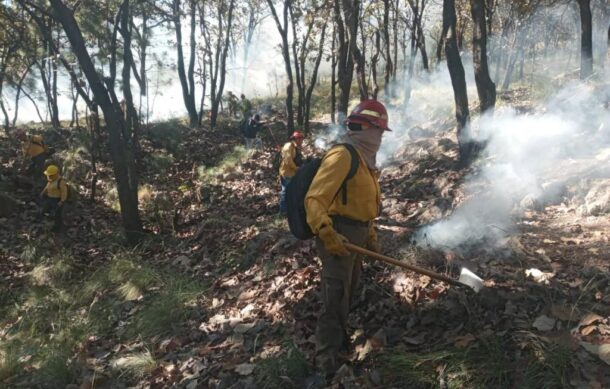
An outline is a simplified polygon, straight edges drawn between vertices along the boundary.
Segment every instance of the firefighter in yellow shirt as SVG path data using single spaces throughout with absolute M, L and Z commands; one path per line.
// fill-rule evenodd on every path
M 295 131 L 290 138 L 290 141 L 283 145 L 281 152 L 281 163 L 279 169 L 280 180 L 281 184 L 280 205 L 279 214 L 284 217 L 287 214 L 286 201 L 286 190 L 291 178 L 295 175 L 303 160 L 301 149 L 304 138 L 304 136 L 300 131 Z
M 47 185 L 42 191 L 40 195 L 42 199 L 42 206 L 40 216 L 41 220 L 45 214 L 51 214 L 54 218 L 54 225 L 52 231 L 59 232 L 63 229 L 63 220 L 62 215 L 63 211 L 63 207 L 68 198 L 68 188 L 65 180 L 60 176 L 58 167 L 54 165 L 49 165 L 44 173 L 47 178 Z
M 323 305 L 316 328 L 316 365 L 327 378 L 331 378 L 340 366 L 339 353 L 350 345 L 346 330 L 347 320 L 351 299 L 358 284 L 361 270 L 361 258 L 347 250 L 344 245 L 345 241 L 377 251 L 377 236 L 373 221 L 378 215 L 380 204 L 380 188 L 378 180 L 379 174 L 376 165 L 376 155 L 380 147 L 383 133 L 389 130 L 387 112 L 383 104 L 375 100 L 365 100 L 358 105 L 347 118 L 348 135 L 349 143 L 356 149 L 359 159 L 358 169 L 352 178 L 342 185 L 351 167 L 351 153 L 345 146 L 336 146 L 326 153 L 306 195 L 305 202 L 307 222 L 316 236 L 316 244 L 322 264 L 322 278 L 321 282 Z
M 16 138 L 22 142 L 23 157 L 24 165 L 27 164 L 27 174 L 33 177 L 43 170 L 48 149 L 44 142 L 43 136 L 37 135 L 27 135 L 25 131 L 21 129 L 19 129 L 14 132 Z

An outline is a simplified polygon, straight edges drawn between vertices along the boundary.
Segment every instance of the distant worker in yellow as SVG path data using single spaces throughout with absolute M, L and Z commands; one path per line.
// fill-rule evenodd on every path
M 287 214 L 286 197 L 286 192 L 288 184 L 299 168 L 302 164 L 303 160 L 302 153 L 302 147 L 304 136 L 301 132 L 295 131 L 290 138 L 290 141 L 284 144 L 281 151 L 281 161 L 279 169 L 281 188 L 280 198 L 279 213 L 282 217 Z
M 59 168 L 55 165 L 49 165 L 44 173 L 47 178 L 47 185 L 42 191 L 40 195 L 42 199 L 42 206 L 39 217 L 41 219 L 48 214 L 52 215 L 54 219 L 54 225 L 52 231 L 57 232 L 61 232 L 63 229 L 63 208 L 65 203 L 68 199 L 69 193 L 68 187 L 65 181 L 59 173 Z
M 249 118 L 252 113 L 252 104 L 250 100 L 246 98 L 246 96 L 242 93 L 240 97 L 240 107 L 242 115 L 242 119 L 246 119 Z
M 230 118 L 234 118 L 239 109 L 239 100 L 237 96 L 230 91 L 227 92 L 226 100 L 228 105 L 229 112 Z
M 38 135 L 28 135 L 23 129 L 19 129 L 14 132 L 15 138 L 22 142 L 23 158 L 23 165 L 27 165 L 27 174 L 33 177 L 43 170 L 48 151 L 48 147 L 46 145 L 42 136 Z

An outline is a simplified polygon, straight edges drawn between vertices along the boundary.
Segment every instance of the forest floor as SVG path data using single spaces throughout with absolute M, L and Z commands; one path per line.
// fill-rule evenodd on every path
M 109 161 L 103 155 L 98 171 L 98 196 L 94 205 L 88 201 L 86 136 L 77 130 L 54 133 L 66 175 L 79 186 L 80 198 L 68 211 L 68 230 L 61 236 L 52 235 L 49 224 L 37 223 L 32 190 L 24 186 L 14 170 L 18 151 L 5 139 L 0 142 L 0 191 L 14 199 L 13 213 L 0 218 L 0 387 L 53 388 L 237 388 L 322 387 L 311 364 L 317 313 L 320 263 L 312 242 L 295 240 L 277 214 L 279 185 L 272 164 L 275 149 L 269 136 L 264 151 L 245 152 L 235 123 L 223 123 L 218 130 L 190 130 L 176 121 L 151 125 L 142 136 L 141 182 L 140 201 L 148 236 L 137 248 L 124 245 Z M 475 295 L 419 275 L 365 260 L 362 284 L 349 319 L 352 342 L 351 363 L 341 368 L 331 387 L 500 388 L 610 387 L 610 281 L 608 204 L 601 204 L 596 212 L 581 212 L 588 204 L 580 180 L 556 202 L 542 205 L 533 202 L 516 216 L 517 228 L 500 246 L 477 241 L 467 252 L 428 250 L 410 244 L 415 228 L 451 214 L 464 200 L 463 184 L 468 172 L 456 168 L 457 146 L 450 118 L 429 123 L 429 128 L 414 133 L 382 175 L 383 213 L 378 222 L 383 253 L 457 277 L 462 263 L 486 280 L 486 289 Z M 596 188 L 600 198 L 610 204 L 610 178 L 601 176 L 586 180 L 587 188 Z M 523 101 L 524 90 L 506 96 L 506 101 Z

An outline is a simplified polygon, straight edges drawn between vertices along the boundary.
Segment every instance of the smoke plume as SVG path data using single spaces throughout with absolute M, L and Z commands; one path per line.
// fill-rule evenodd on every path
M 465 190 L 469 199 L 448 218 L 421 229 L 416 235 L 417 244 L 447 249 L 458 249 L 482 240 L 495 241 L 508 235 L 514 227 L 513 218 L 519 216 L 523 206 L 542 205 L 560 200 L 566 185 L 585 176 L 598 167 L 600 163 L 608 163 L 608 154 L 601 153 L 610 146 L 610 112 L 607 105 L 610 100 L 610 86 L 597 86 L 573 81 L 548 99 L 540 111 L 528 114 L 519 113 L 509 108 L 499 108 L 493 116 L 484 116 L 472 123 L 478 140 L 487 144 L 476 173 L 468 177 Z

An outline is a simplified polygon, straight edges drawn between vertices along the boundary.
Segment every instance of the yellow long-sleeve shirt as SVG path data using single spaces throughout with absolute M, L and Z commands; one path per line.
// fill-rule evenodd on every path
M 61 202 L 66 202 L 68 195 L 68 189 L 65 180 L 60 177 L 52 180 L 48 182 L 45 188 L 43 189 L 42 194 L 46 194 L 49 198 L 59 198 Z
M 46 147 L 44 143 L 43 137 L 38 135 L 32 135 L 27 138 L 23 145 L 23 153 L 24 157 L 28 158 L 32 158 L 37 156 L 45 152 L 46 152 Z
M 292 141 L 287 143 L 282 147 L 281 154 L 281 163 L 279 169 L 279 173 L 281 177 L 286 177 L 290 178 L 294 176 L 298 170 L 298 166 L 296 165 L 295 160 L 297 153 L 297 147 Z
M 351 162 L 351 154 L 345 147 L 339 146 L 333 148 L 326 154 L 305 198 L 305 205 L 308 223 L 313 233 L 317 234 L 322 225 L 332 225 L 331 216 L 336 215 L 346 217 L 353 220 L 366 222 L 372 220 L 378 216 L 379 207 L 381 199 L 379 182 L 377 173 L 369 169 L 359 151 L 359 166 L 354 176 L 346 183 L 347 199 L 347 204 L 343 204 L 342 193 L 337 193 L 350 170 Z

